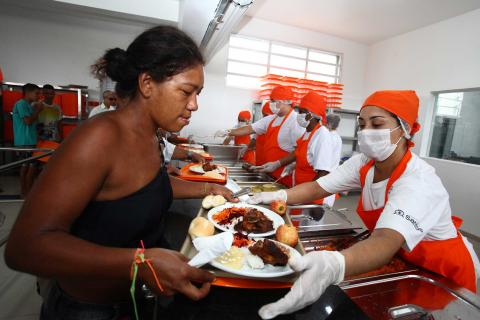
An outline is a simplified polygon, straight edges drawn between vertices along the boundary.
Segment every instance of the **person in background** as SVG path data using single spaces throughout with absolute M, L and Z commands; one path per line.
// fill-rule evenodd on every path
M 188 124 L 193 112 L 199 109 L 197 100 L 204 84 L 204 60 L 194 41 L 176 27 L 158 26 L 143 32 L 124 50 L 119 48 L 109 49 L 93 68 L 96 78 L 109 77 L 116 82 L 116 93 L 130 101 L 121 110 L 106 113 L 86 121 L 61 144 L 37 180 L 25 202 L 10 235 L 5 252 L 5 261 L 10 268 L 53 279 L 54 284 L 42 306 L 40 319 L 135 319 L 138 310 L 141 316 L 145 302 L 141 289 L 142 282 L 155 294 L 168 296 L 179 293 L 196 300 L 206 296 L 215 277 L 211 272 L 189 266 L 187 257 L 165 247 L 165 231 L 173 226 L 166 225 L 168 210 L 173 199 L 202 198 L 210 194 L 223 195 L 228 201 L 239 202 L 226 187 L 216 184 L 185 181 L 168 175 L 157 136 L 157 128 L 170 132 L 178 132 Z M 132 281 L 132 271 L 136 269 L 137 282 Z M 139 306 L 132 299 L 130 288 L 135 289 L 137 294 L 132 294 Z
M 38 118 L 38 122 L 37 126 L 38 132 L 38 140 L 44 140 L 58 142 L 62 140 L 61 132 L 62 132 L 61 128 L 62 112 L 61 107 L 53 103 L 55 96 L 55 91 L 53 86 L 49 84 L 45 84 L 42 89 L 43 101 L 43 110 L 39 113 Z
M 285 297 L 260 309 L 259 314 L 264 319 L 271 319 L 280 314 L 291 313 L 315 302 L 329 285 L 341 283 L 345 278 L 374 270 L 388 263 L 397 254 L 408 262 L 445 277 L 459 286 L 476 293 L 480 272 L 480 264 L 471 244 L 458 232 L 463 220 L 452 215 L 448 193 L 434 169 L 425 161 L 411 152 L 413 135 L 420 129 L 418 121 L 419 100 L 414 90 L 389 90 L 375 92 L 366 99 L 361 108 L 358 120 L 359 127 L 358 136 L 359 150 L 363 153 L 353 156 L 332 172 L 316 181 L 304 183 L 286 191 L 260 193 L 250 199 L 250 203 L 268 203 L 281 198 L 291 204 L 304 203 L 336 193 L 356 189 L 362 189 L 357 212 L 371 233 L 370 237 L 342 251 L 317 251 L 308 253 L 300 258 L 289 261 L 290 267 L 301 274 Z
M 265 117 L 251 125 L 240 128 L 225 130 L 220 130 L 214 135 L 219 137 L 236 136 L 242 136 L 253 133 L 266 135 L 263 156 L 266 163 L 256 170 L 263 172 L 270 173 L 274 178 L 278 179 L 283 171 L 284 167 L 280 160 L 290 154 L 295 148 L 296 141 L 306 130 L 299 126 L 296 119 L 298 114 L 292 109 L 292 102 L 294 98 L 293 92 L 288 87 L 282 86 L 278 86 L 272 89 L 270 97 L 270 108 L 273 115 Z M 278 181 L 291 187 L 292 183 L 291 176 L 286 176 Z
M 256 134 L 253 143 L 255 147 L 255 162 L 256 166 L 260 166 L 266 163 L 264 150 L 266 135 L 264 134 Z M 263 106 L 261 111 L 262 113 L 263 118 L 273 114 L 270 108 L 270 103 L 268 100 Z
M 110 90 L 107 90 L 103 92 L 103 99 L 102 104 L 92 109 L 89 115 L 89 119 L 96 115 L 105 112 L 117 110 L 116 109 L 117 98 L 116 93 Z
M 14 147 L 35 148 L 37 141 L 37 121 L 40 113 L 44 107 L 43 103 L 39 102 L 39 96 L 40 90 L 38 86 L 32 83 L 28 83 L 23 86 L 23 98 L 15 103 L 12 114 L 13 121 L 14 143 Z M 26 163 L 21 166 L 20 173 L 21 192 L 22 196 L 26 196 L 28 193 L 33 183 L 36 173 L 36 167 L 34 162 Z M 25 159 L 31 156 L 31 152 L 18 152 L 18 156 L 23 159 Z
M 248 135 L 242 136 L 229 136 L 224 140 L 223 145 L 229 145 L 233 138 L 235 145 L 242 145 L 245 147 L 241 151 L 241 159 L 251 164 L 255 164 L 255 153 L 251 144 L 252 140 L 249 133 Z M 238 120 L 238 125 L 237 123 L 236 128 L 240 128 L 249 125 L 251 122 L 252 117 L 251 112 L 247 110 L 244 110 L 239 112 L 237 120 Z
M 334 155 L 334 157 L 340 161 L 341 157 L 342 149 L 342 139 L 338 133 L 337 130 L 341 120 L 340 116 L 336 114 L 330 114 L 328 115 L 327 116 L 327 127 L 330 132 L 332 141 L 332 148 Z M 338 165 L 334 167 L 336 168 Z
M 299 106 L 295 108 L 298 124 L 306 129 L 305 133 L 296 141 L 295 151 L 280 160 L 282 163 L 286 164 L 284 171 L 281 175 L 290 175 L 294 171 L 294 185 L 298 185 L 307 182 L 314 181 L 332 171 L 339 165 L 340 155 L 333 142 L 332 136 L 327 128 L 326 103 L 326 98 L 312 91 L 303 96 Z M 326 204 L 332 207 L 336 196 L 332 195 L 324 199 L 318 199 L 312 202 L 318 204 Z

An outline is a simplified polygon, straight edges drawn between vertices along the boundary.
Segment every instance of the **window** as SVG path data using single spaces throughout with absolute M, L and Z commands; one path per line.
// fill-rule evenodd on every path
M 469 90 L 450 92 L 435 92 L 435 104 L 432 135 L 430 143 L 429 156 L 437 158 L 453 160 L 480 165 L 480 89 L 467 89 Z
M 326 82 L 331 83 L 338 83 L 340 79 L 341 65 L 341 55 L 309 48 L 301 47 L 293 45 L 235 35 L 231 35 L 229 43 L 229 47 L 227 67 L 227 76 L 226 80 L 228 86 L 256 89 L 260 88 L 262 76 L 270 73 L 279 75 Z

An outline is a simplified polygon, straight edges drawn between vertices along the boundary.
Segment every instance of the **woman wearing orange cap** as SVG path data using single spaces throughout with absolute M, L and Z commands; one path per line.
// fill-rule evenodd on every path
M 250 134 L 242 136 L 234 136 L 234 145 L 244 145 L 245 147 L 244 152 L 243 150 L 242 160 L 255 165 L 255 152 L 250 149 L 251 139 Z M 250 111 L 244 110 L 239 112 L 238 117 L 238 121 L 237 128 L 240 128 L 249 125 L 252 117 Z M 233 136 L 229 136 L 224 140 L 223 144 L 226 145 L 230 144 Z
M 326 113 L 326 99 L 322 96 L 312 91 L 304 96 L 301 101 L 299 107 L 294 109 L 298 113 L 297 121 L 300 126 L 306 128 L 306 132 L 296 141 L 296 150 L 280 161 L 289 165 L 285 167 L 283 174 L 289 175 L 294 168 L 294 185 L 298 185 L 307 182 L 314 181 L 334 170 L 339 165 L 341 153 L 341 143 L 338 145 L 327 128 Z M 332 207 L 336 196 L 332 195 L 324 199 L 315 200 L 314 203 L 321 204 L 325 203 Z
M 260 172 L 265 172 L 270 173 L 274 178 L 279 178 L 284 168 L 284 164 L 280 160 L 288 155 L 294 150 L 296 141 L 300 136 L 304 133 L 305 129 L 299 126 L 296 120 L 296 113 L 292 108 L 293 93 L 289 88 L 282 86 L 277 86 L 272 90 L 271 95 L 270 109 L 274 115 L 268 116 L 251 125 L 240 128 L 229 130 L 220 130 L 215 135 L 220 137 L 225 136 L 241 136 L 254 133 L 259 134 L 265 134 L 265 140 L 263 156 L 266 163 L 257 168 Z M 286 177 L 280 180 L 281 183 L 291 186 L 292 182 L 290 177 Z
M 263 307 L 258 311 L 263 319 L 270 319 L 279 314 L 296 311 L 318 299 L 328 285 L 340 283 L 344 278 L 373 270 L 387 264 L 397 252 L 406 261 L 448 278 L 458 285 L 475 292 L 480 268 L 478 259 L 471 245 L 458 231 L 462 219 L 452 216 L 447 192 L 432 167 L 410 151 L 412 135 L 421 128 L 416 121 L 418 114 L 419 101 L 414 91 L 378 91 L 367 98 L 360 111 L 358 137 L 361 154 L 354 156 L 328 175 L 285 191 L 258 194 L 254 202 L 269 202 L 281 198 L 291 203 L 304 203 L 339 192 L 359 188 L 363 190 L 356 210 L 371 233 L 370 237 L 341 252 L 335 251 L 320 251 L 312 252 L 290 263 L 294 270 L 303 272 L 290 291 L 283 299 Z

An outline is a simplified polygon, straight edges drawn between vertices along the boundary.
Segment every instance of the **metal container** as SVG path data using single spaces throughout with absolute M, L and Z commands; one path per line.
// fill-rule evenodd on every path
M 205 150 L 208 153 L 213 156 L 215 163 L 218 159 L 218 161 L 239 161 L 240 157 L 240 150 L 244 148 L 244 146 L 229 145 L 217 144 L 204 144 Z
M 480 298 L 468 290 L 457 287 L 446 278 L 423 271 L 419 271 L 415 274 L 408 274 L 393 277 L 389 276 L 373 280 L 356 280 L 343 282 L 339 285 L 355 303 L 372 319 L 399 319 L 403 320 L 412 319 L 430 319 L 455 320 L 480 319 Z

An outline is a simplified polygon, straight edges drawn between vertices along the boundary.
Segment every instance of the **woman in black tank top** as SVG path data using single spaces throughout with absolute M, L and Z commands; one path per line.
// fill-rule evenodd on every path
M 163 290 L 159 289 L 152 273 L 145 264 L 138 264 L 138 278 L 157 294 L 170 295 L 179 292 L 193 299 L 199 299 L 208 294 L 213 275 L 206 271 L 190 267 L 186 258 L 177 252 L 159 248 L 166 214 L 173 198 L 199 198 L 211 193 L 221 194 L 231 200 L 231 191 L 219 185 L 188 182 L 167 175 L 156 137 L 157 128 L 176 133 L 188 124 L 192 113 L 198 109 L 197 96 L 203 88 L 203 59 L 196 45 L 187 35 L 175 28 L 163 26 L 145 31 L 132 42 L 126 51 L 118 48 L 108 50 L 92 69 L 97 77 L 107 76 L 116 82 L 116 93 L 125 104 L 120 110 L 99 115 L 85 122 L 70 135 L 58 149 L 37 181 L 26 200 L 8 241 L 5 256 L 7 264 L 14 269 L 52 279 L 56 282 L 42 308 L 42 319 L 121 319 L 132 315 L 132 309 L 129 303 L 130 272 L 134 256 L 141 240 L 145 246 L 145 257 L 151 260 Z

